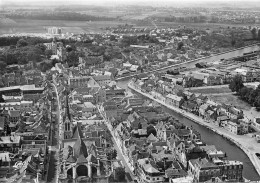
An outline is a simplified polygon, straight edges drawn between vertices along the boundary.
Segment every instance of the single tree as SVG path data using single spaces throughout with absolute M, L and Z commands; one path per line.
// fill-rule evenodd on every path
M 28 45 L 27 41 L 23 40 L 25 39 L 21 39 L 17 41 L 17 45 L 15 46 L 19 47 L 23 47 Z
M 248 102 L 253 105 L 256 98 L 259 94 L 257 90 L 252 89 L 250 92 L 249 99 L 248 97 Z
M 110 38 L 110 41 L 115 41 L 116 39 L 115 35 L 112 35 L 108 38 Z
M 47 59 L 50 59 L 52 54 L 52 50 L 45 50 L 45 55 Z
M 256 39 L 257 37 L 257 31 L 255 27 L 252 29 L 251 30 L 251 31 L 253 39 Z
M 183 42 L 179 42 L 177 48 L 177 50 L 181 50 L 181 49 L 184 45 L 184 43 Z
M 254 106 L 257 108 L 260 108 L 260 95 L 258 96 L 257 96 L 254 102 Z
M 239 94 L 241 98 L 241 99 L 246 100 L 246 98 L 245 98 L 248 92 L 249 92 L 247 87 L 244 86 L 243 89 L 242 87 L 239 93 Z
M 152 133 L 155 137 L 157 135 L 156 130 L 152 125 L 149 125 L 147 128 L 147 136 L 148 136 Z
M 3 61 L 0 61 L 0 71 L 2 71 L 6 68 L 7 64 Z
M 0 94 L 0 102 L 3 103 L 4 101 L 3 96 L 2 98 L 2 94 Z
M 125 180 L 125 169 L 123 167 L 119 167 L 115 169 L 115 179 L 120 182 L 126 181 Z
M 243 82 L 242 77 L 241 75 L 236 75 L 232 80 L 230 84 L 229 83 L 229 88 L 230 88 L 232 92 L 238 92 L 236 93 L 240 92 L 240 91 L 244 86 Z

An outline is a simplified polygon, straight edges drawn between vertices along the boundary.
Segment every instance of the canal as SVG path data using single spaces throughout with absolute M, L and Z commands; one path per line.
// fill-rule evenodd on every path
M 202 139 L 203 142 L 210 145 L 215 145 L 217 149 L 226 152 L 227 155 L 229 160 L 237 160 L 243 162 L 244 166 L 243 175 L 246 179 L 252 180 L 260 180 L 260 177 L 255 169 L 253 165 L 245 153 L 238 147 L 233 143 L 221 136 L 213 132 L 205 127 L 198 124 L 179 114 L 175 112 L 164 107 L 163 107 L 165 112 L 169 113 L 170 114 L 181 122 L 187 126 L 191 127 L 199 132 L 200 132 Z M 127 89 L 127 84 L 130 80 L 126 80 L 122 81 L 117 81 L 119 87 Z

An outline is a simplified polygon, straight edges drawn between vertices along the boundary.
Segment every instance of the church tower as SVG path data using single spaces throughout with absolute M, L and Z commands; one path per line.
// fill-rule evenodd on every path
M 64 129 L 63 128 L 64 132 L 64 139 L 71 139 L 72 135 L 72 122 L 69 109 L 68 95 L 66 93 L 65 109 L 65 114 L 63 119 Z

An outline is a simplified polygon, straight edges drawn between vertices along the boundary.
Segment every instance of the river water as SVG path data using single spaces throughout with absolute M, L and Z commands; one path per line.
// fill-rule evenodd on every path
M 181 122 L 187 126 L 191 127 L 199 132 L 200 132 L 202 139 L 203 142 L 210 145 L 215 145 L 218 150 L 221 150 L 227 153 L 227 159 L 232 160 L 237 160 L 243 162 L 244 167 L 243 174 L 244 177 L 250 180 L 260 180 L 260 177 L 254 167 L 250 160 L 244 152 L 238 147 L 234 144 L 228 140 L 210 130 L 205 127 L 200 125 L 177 113 L 164 107 L 164 111 L 170 114 Z M 127 83 L 131 80 L 127 79 L 129 80 L 118 81 L 117 83 L 119 87 L 124 88 L 130 91 L 127 87 Z

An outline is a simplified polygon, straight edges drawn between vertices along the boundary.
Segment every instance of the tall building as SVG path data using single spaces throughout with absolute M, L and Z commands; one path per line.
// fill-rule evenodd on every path
M 70 139 L 72 136 L 72 124 L 73 126 L 72 122 L 69 109 L 68 96 L 66 96 L 66 106 L 64 120 L 63 119 L 64 125 L 64 139 Z
M 54 39 L 51 43 L 43 43 L 47 48 L 47 50 L 52 50 L 52 54 L 55 55 L 57 55 L 59 52 L 60 56 L 62 54 L 64 57 L 65 52 L 64 48 L 61 52 L 62 47 L 63 49 L 63 44 L 62 42 L 58 42 Z
M 61 34 L 62 33 L 62 29 L 58 27 L 50 27 L 47 29 L 49 35 L 50 34 Z
M 59 58 L 60 61 L 64 61 L 66 58 L 66 51 L 64 47 L 63 46 L 59 46 L 57 49 L 57 54 Z

